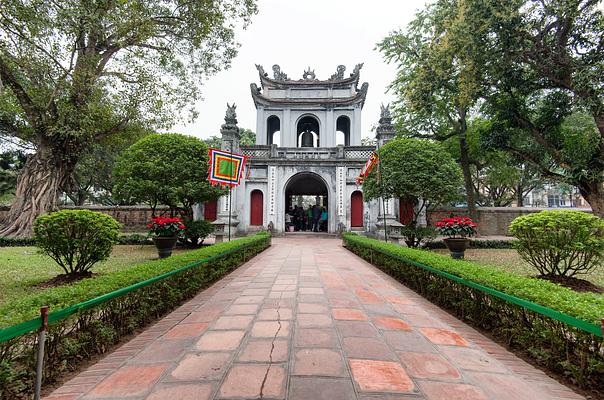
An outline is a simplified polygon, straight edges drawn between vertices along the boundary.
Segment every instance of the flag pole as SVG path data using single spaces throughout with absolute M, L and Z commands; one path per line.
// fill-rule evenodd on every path
M 229 200 L 228 229 L 228 233 L 229 243 L 231 240 L 231 215 L 232 193 L 232 181 L 230 185 L 229 183 Z M 230 143 L 230 176 L 232 180 L 233 172 L 233 140 L 231 140 Z
M 379 141 L 377 142 L 378 160 L 378 180 L 379 182 L 380 190 L 382 193 L 382 197 L 381 195 L 382 201 L 383 218 L 384 228 L 384 237 L 386 243 L 387 241 L 387 235 L 386 214 L 385 203 L 382 179 L 381 174 L 381 158 L 379 154 L 380 147 L 379 145 Z

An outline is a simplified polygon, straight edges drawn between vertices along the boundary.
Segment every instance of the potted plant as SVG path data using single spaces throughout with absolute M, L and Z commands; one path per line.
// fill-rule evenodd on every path
M 150 234 L 158 251 L 159 258 L 165 258 L 170 256 L 179 236 L 185 228 L 185 226 L 180 218 L 167 218 L 159 216 L 160 217 L 153 217 L 151 221 L 147 226 Z
M 435 225 L 438 233 L 447 237 L 443 239 L 453 258 L 458 259 L 464 259 L 464 253 L 467 248 L 469 241 L 468 237 L 474 236 L 477 232 L 475 223 L 468 217 L 454 216 L 449 218 L 445 218 L 439 221 Z

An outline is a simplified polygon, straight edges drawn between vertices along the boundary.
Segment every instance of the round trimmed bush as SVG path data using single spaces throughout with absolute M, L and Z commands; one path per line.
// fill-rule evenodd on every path
M 187 246 L 195 247 L 201 245 L 207 236 L 211 234 L 214 230 L 214 225 L 210 221 L 204 220 L 197 220 L 195 221 L 187 221 L 185 224 L 186 227 L 184 231 L 183 240 Z
M 604 243 L 604 221 L 598 217 L 581 211 L 559 210 L 551 210 L 527 215 L 516 218 L 510 225 L 509 233 L 518 239 L 515 246 L 519 254 L 524 260 L 537 269 L 542 276 L 573 276 L 577 274 L 587 273 L 597 266 L 603 261 Z
M 96 263 L 107 259 L 111 253 L 113 245 L 118 242 L 121 226 L 113 217 L 104 214 L 87 210 L 63 210 L 39 216 L 33 224 L 33 228 L 37 246 L 54 260 L 69 275 L 73 275 L 85 273 Z

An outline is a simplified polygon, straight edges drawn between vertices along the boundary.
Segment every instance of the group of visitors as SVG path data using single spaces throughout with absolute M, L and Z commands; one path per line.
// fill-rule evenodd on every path
M 296 205 L 288 211 L 285 216 L 286 228 L 289 231 L 312 231 L 316 232 L 323 231 L 327 232 L 327 222 L 328 214 L 326 208 L 317 205 L 309 206 L 306 210 L 301 206 Z

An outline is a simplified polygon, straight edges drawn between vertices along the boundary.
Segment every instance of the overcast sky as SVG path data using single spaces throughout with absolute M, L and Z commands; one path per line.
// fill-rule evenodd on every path
M 395 66 L 385 64 L 380 53 L 375 50 L 376 43 L 391 31 L 403 27 L 424 4 L 425 0 L 375 0 L 369 1 L 345 0 L 258 0 L 259 11 L 248 28 L 238 33 L 237 39 L 241 46 L 231 68 L 207 79 L 202 88 L 203 100 L 196 105 L 200 115 L 194 123 L 175 126 L 171 131 L 193 135 L 203 138 L 218 134 L 223 120 L 227 102 L 236 103 L 239 126 L 255 130 L 256 124 L 255 108 L 250 93 L 249 85 L 253 82 L 260 84 L 255 64 L 260 64 L 272 75 L 271 65 L 278 63 L 290 79 L 300 79 L 306 68 L 314 69 L 318 79 L 328 79 L 336 70 L 337 65 L 345 64 L 347 77 L 356 63 L 364 63 L 360 76 L 360 83 L 369 82 L 369 89 L 362 116 L 362 137 L 373 135 L 370 131 L 379 118 L 379 105 L 392 101 L 392 96 L 385 94 L 388 85 L 394 78 Z

